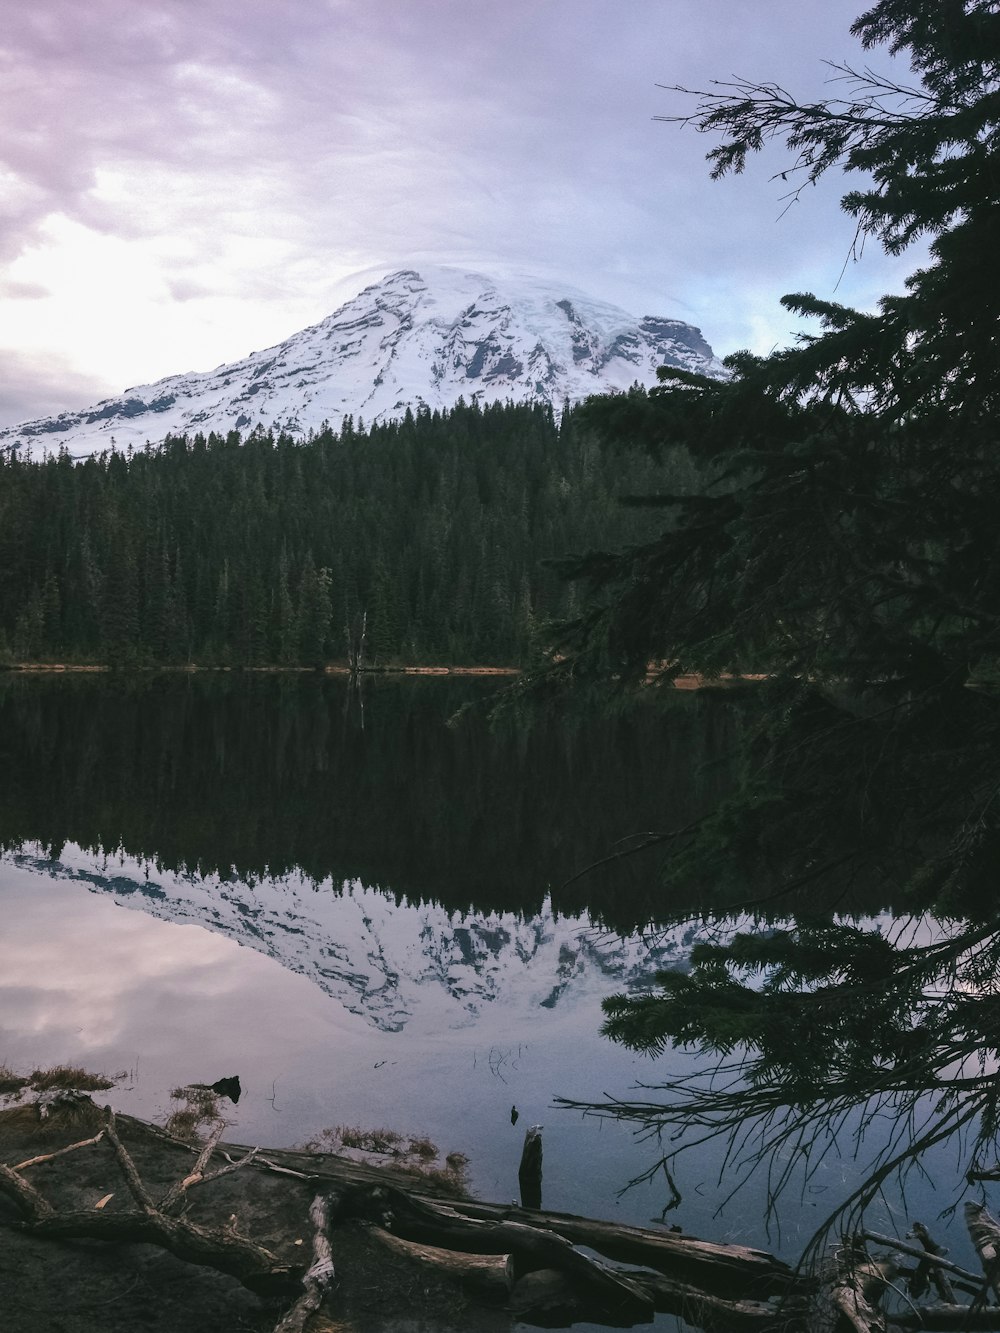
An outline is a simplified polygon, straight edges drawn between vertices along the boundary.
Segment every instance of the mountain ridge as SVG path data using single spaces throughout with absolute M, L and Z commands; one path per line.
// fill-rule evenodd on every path
M 480 402 L 543 402 L 558 407 L 594 394 L 626 390 L 634 384 L 652 385 L 662 364 L 718 377 L 726 373 L 697 327 L 657 314 L 638 317 L 564 285 L 520 278 L 496 279 L 464 270 L 425 266 L 398 270 L 365 288 L 323 320 L 272 346 L 206 372 L 186 372 L 134 387 L 83 410 L 28 421 L 0 430 L 0 450 L 32 454 L 63 449 L 80 458 L 113 446 L 140 448 L 175 434 L 275 431 L 301 438 L 350 416 L 372 423 L 402 417 L 407 411 L 447 409 L 460 400 Z

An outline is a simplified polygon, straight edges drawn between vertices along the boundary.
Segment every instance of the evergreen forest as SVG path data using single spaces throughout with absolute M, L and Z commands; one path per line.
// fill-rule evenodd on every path
M 374 667 L 407 664 L 520 665 L 528 659 L 548 619 L 573 613 L 577 593 L 545 561 L 596 546 L 629 544 L 652 533 L 644 510 L 619 504 L 622 492 L 649 493 L 670 478 L 674 488 L 696 475 L 685 448 L 656 460 L 641 446 L 599 444 L 580 408 L 557 414 L 544 405 L 467 405 L 461 402 L 446 414 L 425 412 L 367 428 L 347 417 L 340 431 L 324 430 L 304 443 L 267 434 L 172 438 L 138 452 L 109 451 L 78 464 L 65 452 L 36 461 L 13 456 L 0 457 L 0 662 L 105 663 L 120 669 L 161 665 L 317 667 L 350 658 Z

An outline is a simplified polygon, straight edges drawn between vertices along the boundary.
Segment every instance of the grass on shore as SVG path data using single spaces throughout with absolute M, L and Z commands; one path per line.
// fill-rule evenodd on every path
M 62 1064 L 45 1069 L 36 1069 L 29 1075 L 19 1075 L 5 1065 L 0 1065 L 0 1096 L 10 1097 L 19 1095 L 26 1089 L 39 1093 L 56 1090 L 72 1090 L 89 1092 L 109 1089 L 126 1074 L 122 1073 L 109 1078 L 103 1074 L 92 1073 L 80 1067 Z
M 442 1192 L 457 1198 L 469 1197 L 468 1158 L 458 1151 L 445 1156 L 442 1163 L 440 1149 L 426 1135 L 405 1135 L 388 1128 L 365 1129 L 357 1126 L 340 1125 L 322 1129 L 302 1146 L 306 1151 L 342 1154 L 347 1150 L 356 1153 L 363 1159 L 391 1170 L 416 1171 Z

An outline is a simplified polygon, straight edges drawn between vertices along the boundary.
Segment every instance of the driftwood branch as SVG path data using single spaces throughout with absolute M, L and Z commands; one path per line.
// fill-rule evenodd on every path
M 165 1213 L 170 1212 L 182 1198 L 188 1189 L 205 1181 L 205 1169 L 213 1153 L 216 1149 L 227 1123 L 220 1119 L 202 1148 L 192 1171 L 181 1180 L 174 1183 L 160 1201 L 159 1210 Z M 243 1163 L 236 1163 L 231 1169 L 235 1169 Z
M 105 1132 L 115 1151 L 116 1156 L 130 1192 L 142 1211 L 150 1216 L 155 1216 L 157 1212 L 156 1206 L 143 1183 L 132 1159 L 122 1143 L 117 1133 L 115 1112 L 109 1107 L 105 1107 L 106 1118 Z
M 35 1207 L 30 1210 L 23 1208 L 29 1229 L 36 1235 L 53 1239 L 93 1239 L 118 1243 L 145 1243 L 158 1245 L 184 1260 L 229 1274 L 255 1293 L 264 1294 L 286 1289 L 295 1272 L 263 1247 L 233 1232 L 199 1227 L 182 1219 L 169 1218 L 159 1214 L 126 1213 L 97 1211 L 65 1211 L 57 1213 L 46 1204 L 47 1212 Z M 17 1190 L 8 1188 L 7 1167 L 0 1170 L 0 1190 L 23 1206 L 24 1200 Z
M 996 1296 L 1000 1299 L 1000 1223 L 992 1216 L 984 1205 L 967 1200 L 964 1206 L 965 1223 L 983 1268 L 984 1280 L 984 1290 L 991 1288 Z
M 278 1174 L 283 1174 L 305 1181 L 309 1181 L 315 1178 L 312 1173 L 300 1171 L 281 1165 L 270 1158 L 260 1155 L 258 1147 L 242 1148 L 245 1157 L 234 1160 L 229 1151 L 222 1151 L 221 1155 L 227 1163 L 227 1167 L 217 1170 L 210 1178 L 224 1174 L 230 1170 L 235 1170 L 250 1161 L 255 1161 L 258 1166 Z
M 327 1289 L 334 1277 L 335 1272 L 328 1232 L 329 1212 L 327 1200 L 321 1195 L 316 1195 L 308 1212 L 313 1225 L 313 1261 L 302 1277 L 304 1292 L 276 1326 L 274 1333 L 301 1333 L 309 1317 L 319 1309 Z
M 954 1289 L 939 1261 L 943 1256 L 943 1250 L 931 1236 L 926 1226 L 919 1221 L 912 1224 L 911 1233 L 919 1240 L 924 1252 L 918 1270 L 918 1281 L 926 1275 L 934 1287 L 941 1303 L 946 1305 L 955 1304 Z
M 74 1143 L 49 1153 L 36 1156 L 19 1163 L 10 1169 L 19 1172 L 34 1166 L 52 1161 L 59 1157 L 86 1147 L 95 1145 L 104 1137 L 104 1129 L 91 1138 Z
M 931 1254 L 921 1247 L 877 1232 L 867 1231 L 862 1234 L 864 1239 L 874 1244 L 894 1249 L 902 1253 L 926 1262 L 937 1269 L 946 1269 L 974 1286 L 978 1290 L 982 1285 L 982 1279 L 977 1275 L 967 1270 L 940 1254 Z
M 39 1192 L 13 1168 L 0 1164 L 0 1192 L 12 1200 L 32 1225 L 37 1225 L 46 1221 L 55 1216 L 55 1212 Z
M 251 1164 L 256 1160 L 258 1153 L 257 1148 L 252 1148 L 243 1158 L 204 1174 L 201 1179 L 190 1182 L 192 1184 L 207 1184 Z
M 886 1285 L 898 1270 L 891 1258 L 877 1263 L 866 1252 L 860 1237 L 847 1237 L 830 1253 L 823 1266 L 822 1283 L 808 1327 L 811 1333 L 840 1333 L 840 1329 L 851 1329 L 855 1333 L 886 1333 L 885 1314 L 878 1307 Z

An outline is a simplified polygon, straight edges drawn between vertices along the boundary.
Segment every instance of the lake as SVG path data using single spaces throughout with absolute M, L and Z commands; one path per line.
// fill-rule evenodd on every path
M 514 1199 L 524 1129 L 544 1124 L 544 1206 L 645 1224 L 659 1219 L 669 1193 L 662 1177 L 620 1194 L 660 1153 L 621 1124 L 553 1106 L 553 1098 L 618 1099 L 692 1068 L 692 1055 L 640 1058 L 600 1036 L 604 996 L 648 989 L 658 968 L 683 967 L 692 942 L 711 928 L 684 921 L 700 904 L 662 900 L 654 853 L 595 865 L 637 832 L 684 824 L 722 796 L 739 701 L 689 694 L 606 718 L 567 708 L 490 722 L 486 707 L 498 684 L 465 678 L 367 679 L 359 692 L 342 679 L 310 675 L 8 676 L 0 677 L 0 1062 L 22 1071 L 63 1062 L 124 1076 L 106 1097 L 119 1109 L 162 1121 L 176 1108 L 171 1089 L 238 1073 L 244 1089 L 227 1138 L 278 1147 L 300 1144 L 337 1125 L 393 1128 L 468 1155 L 474 1193 L 487 1199 Z M 782 1205 L 780 1228 L 763 1228 L 767 1180 L 755 1177 L 719 1211 L 734 1182 L 717 1153 L 705 1152 L 678 1166 L 682 1203 L 664 1219 L 693 1234 L 766 1246 L 792 1259 L 858 1174 L 847 1153 L 834 1155 Z M 930 1222 L 952 1198 L 929 1178 L 916 1184 L 918 1215 Z M 887 1197 L 879 1223 L 906 1227 L 902 1204 Z

